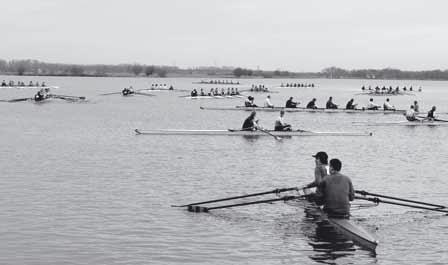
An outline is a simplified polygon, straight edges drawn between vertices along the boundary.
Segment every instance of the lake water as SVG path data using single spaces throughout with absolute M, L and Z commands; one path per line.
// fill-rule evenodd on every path
M 354 126 L 353 121 L 391 121 L 404 120 L 400 115 L 361 114 L 287 113 L 284 119 L 293 126 L 315 131 L 350 131 L 373 132 L 373 137 L 294 137 L 277 141 L 271 137 L 248 138 L 232 136 L 136 136 L 133 129 L 223 129 L 240 127 L 249 112 L 200 110 L 200 106 L 233 106 L 243 104 L 243 99 L 190 100 L 178 97 L 188 93 L 154 92 L 157 97 L 111 95 L 102 97 L 98 94 L 119 91 L 130 84 L 136 89 L 149 87 L 152 83 L 173 85 L 177 89 L 208 88 L 213 86 L 191 84 L 201 79 L 187 78 L 149 79 L 145 78 L 80 78 L 0 76 L 0 80 L 42 81 L 61 87 L 54 90 L 55 94 L 85 96 L 89 99 L 84 103 L 70 103 L 55 100 L 40 104 L 30 102 L 0 103 L 0 180 L 0 264 L 319 264 L 448 264 L 448 216 L 438 213 L 385 205 L 352 211 L 353 219 L 380 240 L 376 255 L 355 245 L 341 246 L 341 239 L 325 242 L 326 231 L 308 217 L 302 206 L 282 202 L 219 210 L 208 213 L 193 213 L 169 205 L 186 203 L 307 184 L 313 179 L 314 159 L 310 156 L 321 150 L 327 151 L 330 157 L 342 159 L 342 172 L 351 177 L 356 189 L 448 205 L 448 142 L 448 127 L 414 127 L 400 126 L 378 127 Z M 241 79 L 241 89 L 255 83 L 275 87 L 282 82 L 315 83 L 315 88 L 273 88 L 281 93 L 271 94 L 274 105 L 282 105 L 290 95 L 304 104 L 315 96 L 322 107 L 329 96 L 333 96 L 336 104 L 344 105 L 364 85 L 422 87 L 423 91 L 415 96 L 391 96 L 393 105 L 403 109 L 417 99 L 425 111 L 435 104 L 440 112 L 448 112 L 448 91 L 446 82 L 368 80 L 307 80 Z M 36 91 L 29 89 L 0 88 L 0 99 L 8 99 L 32 96 Z M 258 118 L 265 127 L 272 127 L 278 113 L 258 112 Z M 369 96 L 354 96 L 359 105 L 366 105 Z M 262 104 L 266 94 L 254 94 L 256 103 Z M 383 98 L 375 97 L 377 103 L 383 104 Z

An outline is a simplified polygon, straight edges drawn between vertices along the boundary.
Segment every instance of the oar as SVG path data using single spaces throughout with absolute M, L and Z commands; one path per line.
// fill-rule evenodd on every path
M 123 92 L 111 92 L 113 93 L 108 93 L 100 94 L 101 96 L 110 95 L 120 94 Z
M 278 193 L 296 190 L 300 190 L 299 189 L 298 187 L 293 187 L 291 188 L 284 188 L 276 189 L 268 191 L 256 193 L 249 194 L 224 198 L 220 199 L 216 199 L 212 200 L 199 202 L 182 205 L 173 205 L 170 207 L 185 207 L 195 205 L 212 203 L 230 200 L 245 198 L 250 197 L 265 195 L 269 194 Z M 136 132 L 139 133 L 137 129 L 136 128 Z
M 407 202 L 416 204 L 420 204 L 430 206 L 441 208 L 447 208 L 445 207 L 446 206 L 429 203 L 418 201 L 401 198 L 378 194 L 372 193 L 366 191 L 360 190 L 355 190 L 355 193 L 360 194 L 364 196 L 368 195 L 371 196 L 380 197 L 394 200 Z
M 81 97 L 75 96 L 60 95 L 50 94 L 49 97 L 58 98 L 58 99 L 71 100 L 85 100 L 86 98 L 82 96 Z
M 269 203 L 279 201 L 287 201 L 297 199 L 299 199 L 308 196 L 306 195 L 302 195 L 300 196 L 285 196 L 280 198 L 263 200 L 250 202 L 234 204 L 218 206 L 214 207 L 208 207 L 198 206 L 192 205 L 188 206 L 188 211 L 195 212 L 207 212 L 210 210 L 227 208 L 243 206 L 258 204 L 265 203 Z
M 434 121 L 444 122 L 448 122 L 448 120 L 438 119 L 434 119 Z
M 12 102 L 10 103 L 15 102 L 19 102 L 24 101 L 31 100 L 34 98 L 21 98 L 17 99 L 7 100 L 7 102 Z
M 268 131 L 261 128 L 257 128 L 257 130 L 261 131 L 273 137 L 278 141 L 282 140 L 282 138 L 273 134 Z
M 146 96 L 151 96 L 151 97 L 156 95 L 146 93 L 134 92 L 134 94 Z
M 421 209 L 440 212 L 447 213 L 448 213 L 448 210 L 443 209 L 440 207 L 434 208 L 421 206 L 408 204 L 396 202 L 391 201 L 383 200 L 377 197 L 370 198 L 355 196 L 355 199 L 365 200 L 373 202 L 378 204 L 379 203 L 383 203 L 395 205 L 408 207 L 412 208 Z M 443 208 L 445 208 L 444 205 Z

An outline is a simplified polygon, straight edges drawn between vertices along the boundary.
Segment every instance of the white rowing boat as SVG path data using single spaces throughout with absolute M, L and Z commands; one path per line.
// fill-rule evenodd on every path
M 354 122 L 352 123 L 356 125 L 373 126 L 448 126 L 448 122 L 438 121 L 431 121 L 425 120 L 427 121 L 406 121 L 386 122 Z
M 243 136 L 269 136 L 269 134 L 265 132 L 261 131 L 244 131 L 239 129 L 217 130 L 191 130 L 173 129 L 169 129 L 147 130 L 135 129 L 136 134 L 141 135 L 210 135 Z M 323 132 L 301 131 L 277 131 L 267 130 L 271 135 L 283 137 L 300 136 L 372 136 L 373 134 L 369 132 Z
M 348 113 L 371 114 L 401 114 L 405 113 L 405 110 L 378 110 L 356 109 L 326 109 L 324 108 L 310 109 L 302 107 L 293 108 L 275 107 L 247 107 L 243 106 L 229 107 L 203 107 L 199 107 L 204 110 L 216 110 L 249 111 L 271 111 L 277 112 L 283 110 L 286 112 L 300 112 L 323 113 Z
M 55 89 L 60 87 L 57 86 L 0 86 L 0 88 L 13 88 L 22 89 L 26 88 L 35 89 Z
M 221 95 L 217 96 L 180 96 L 187 99 L 229 99 L 244 98 L 244 96 L 240 95 Z

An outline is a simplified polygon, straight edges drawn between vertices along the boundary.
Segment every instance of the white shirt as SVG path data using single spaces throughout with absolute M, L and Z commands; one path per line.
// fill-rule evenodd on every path
M 410 109 L 406 111 L 405 115 L 407 119 L 407 120 L 411 121 L 416 120 L 416 114 L 414 110 L 412 109 Z
M 370 100 L 367 106 L 367 108 L 369 108 L 380 107 L 380 106 L 371 101 Z
M 278 125 L 283 126 L 285 125 L 285 124 L 283 120 L 283 117 L 279 116 L 276 120 L 275 122 L 275 126 L 280 126 Z
M 264 106 L 267 107 L 274 107 L 274 106 L 271 102 L 269 98 L 266 98 Z
M 395 109 L 395 107 L 390 104 L 390 103 L 386 101 L 384 104 L 385 109 L 390 110 Z

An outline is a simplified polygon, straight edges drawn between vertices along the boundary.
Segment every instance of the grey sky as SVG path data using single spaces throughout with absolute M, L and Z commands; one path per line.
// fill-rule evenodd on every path
M 435 0 L 420 1 L 388 0 L 365 1 L 361 0 L 283 0 L 274 1 L 254 0 L 147 0 L 110 1 L 102 0 L 1 0 L 0 32 L 1 36 L 0 59 L 36 59 L 49 62 L 82 63 L 88 64 L 99 63 L 113 64 L 120 63 L 134 63 L 175 65 L 183 67 L 215 65 L 239 66 L 251 68 L 291 70 L 296 71 L 320 71 L 323 67 L 336 66 L 347 68 L 377 68 L 392 67 L 410 70 L 433 69 L 448 69 L 448 2 Z

